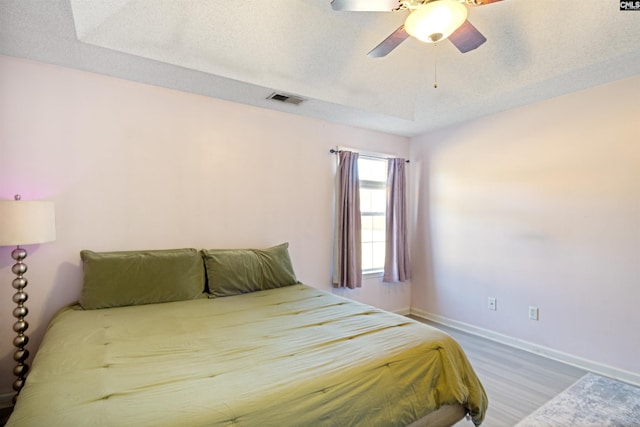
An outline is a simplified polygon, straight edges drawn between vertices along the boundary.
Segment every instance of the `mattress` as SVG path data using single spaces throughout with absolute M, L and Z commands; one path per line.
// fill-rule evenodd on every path
M 363 425 L 407 426 L 443 406 L 462 404 L 477 425 L 482 422 L 487 406 L 485 391 L 461 348 L 449 335 L 408 318 L 361 304 L 303 284 L 235 296 L 83 311 L 78 305 L 64 308 L 52 319 L 7 426 L 210 426 L 214 425 L 265 426 L 343 426 Z

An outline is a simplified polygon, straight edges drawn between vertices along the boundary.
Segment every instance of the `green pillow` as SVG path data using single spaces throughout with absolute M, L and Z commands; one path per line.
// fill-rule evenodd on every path
M 196 249 L 173 249 L 165 250 L 107 252 L 100 253 L 87 250 L 81 251 L 84 274 L 84 281 L 80 303 L 83 308 L 90 309 L 146 304 L 194 299 L 203 295 L 205 284 L 205 276 L 202 258 Z
M 208 283 L 209 292 L 216 297 L 222 297 L 298 284 L 288 252 L 288 242 L 283 244 L 266 249 L 220 249 L 202 250 Z

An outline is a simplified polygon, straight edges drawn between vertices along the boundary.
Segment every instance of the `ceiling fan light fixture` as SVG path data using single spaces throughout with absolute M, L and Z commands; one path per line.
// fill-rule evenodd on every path
M 407 33 L 421 41 L 429 43 L 434 43 L 447 38 L 466 21 L 467 15 L 467 9 L 464 4 L 454 0 L 434 0 L 415 10 L 407 17 L 404 26 Z

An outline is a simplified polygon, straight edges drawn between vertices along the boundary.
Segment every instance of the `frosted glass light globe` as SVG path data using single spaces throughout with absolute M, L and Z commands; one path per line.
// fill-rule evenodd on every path
M 447 38 L 464 23 L 467 17 L 467 9 L 465 5 L 455 0 L 434 0 L 414 11 L 408 16 L 405 22 L 405 30 L 412 36 L 423 42 L 433 43 Z

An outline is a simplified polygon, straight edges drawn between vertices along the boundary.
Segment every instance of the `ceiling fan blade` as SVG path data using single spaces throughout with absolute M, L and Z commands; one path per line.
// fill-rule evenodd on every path
M 384 12 L 389 12 L 398 9 L 401 4 L 400 0 L 331 0 L 331 8 L 336 11 L 354 11 L 377 12 L 375 11 Z
M 448 38 L 461 53 L 465 53 L 475 49 L 487 41 L 487 39 L 466 19 L 465 22 L 455 31 L 451 34 Z
M 466 3 L 467 5 L 472 6 L 482 6 L 501 1 L 503 0 L 467 0 Z
M 370 51 L 367 55 L 372 58 L 378 58 L 386 56 L 388 54 L 400 44 L 410 36 L 405 30 L 403 25 L 402 25 L 384 40 Z

